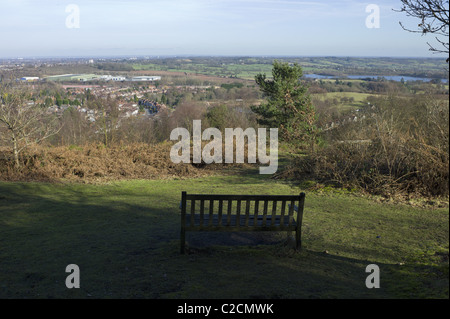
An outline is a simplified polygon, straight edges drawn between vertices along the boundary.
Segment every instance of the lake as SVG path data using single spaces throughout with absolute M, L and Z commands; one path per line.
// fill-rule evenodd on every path
M 384 76 L 362 75 L 351 75 L 344 77 L 335 76 L 331 76 L 312 74 L 307 74 L 303 75 L 307 78 L 322 79 L 340 79 L 344 78 L 353 79 L 365 79 L 370 78 L 374 79 L 381 78 L 385 78 L 386 80 L 390 80 L 400 82 L 403 78 L 404 80 L 405 81 L 418 81 L 429 82 L 434 79 L 428 78 L 417 77 L 403 76 Z M 442 83 L 448 83 L 448 79 L 440 79 Z

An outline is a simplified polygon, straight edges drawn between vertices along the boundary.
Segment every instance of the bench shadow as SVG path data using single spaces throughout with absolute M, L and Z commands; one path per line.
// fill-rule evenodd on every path
M 264 245 L 278 245 L 282 244 L 291 245 L 295 245 L 294 233 L 290 235 L 285 232 L 225 232 L 227 231 L 219 232 L 211 232 L 207 231 L 197 232 L 190 231 L 186 233 L 186 241 L 187 253 L 201 249 L 210 248 L 217 246 L 222 246 L 237 247 L 242 246 L 246 247 Z

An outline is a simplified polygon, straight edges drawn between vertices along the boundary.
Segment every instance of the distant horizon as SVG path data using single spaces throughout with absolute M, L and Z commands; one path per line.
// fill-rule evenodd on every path
M 401 8 L 401 0 L 377 0 L 376 3 L 352 0 L 324 0 L 320 1 L 284 0 L 101 0 L 94 1 L 82 0 L 72 1 L 66 0 L 0 0 L 0 35 L 2 42 L 0 59 L 28 58 L 60 58 L 156 56 L 172 57 L 181 56 L 206 56 L 327 57 L 378 57 L 433 58 L 439 55 L 430 52 L 427 42 L 437 45 L 433 35 L 423 36 L 403 30 L 399 22 L 410 28 L 417 28 L 418 20 L 396 10 Z
M 421 56 L 368 56 L 334 55 L 281 55 L 283 54 L 275 55 L 243 55 L 239 54 L 231 55 L 218 55 L 184 54 L 162 55 L 139 55 L 127 54 L 125 55 L 88 55 L 72 56 L 68 55 L 60 56 L 14 56 L 16 57 L 8 56 L 0 57 L 1 60 L 39 59 L 112 59 L 127 58 L 150 59 L 167 58 L 188 57 L 197 58 L 195 57 L 204 58 L 212 57 L 210 58 L 256 58 L 356 58 L 379 59 L 385 58 L 398 59 L 434 59 L 439 60 L 441 59 L 445 61 L 445 57 Z

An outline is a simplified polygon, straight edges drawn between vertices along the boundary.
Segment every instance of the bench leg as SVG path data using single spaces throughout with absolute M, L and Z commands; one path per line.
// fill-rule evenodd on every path
M 296 232 L 296 249 L 299 250 L 301 249 L 301 227 L 297 227 Z
M 185 254 L 185 230 L 183 229 L 181 230 L 180 241 L 180 250 L 181 254 Z
M 301 231 L 302 225 L 303 213 L 305 198 L 305 193 L 301 193 L 299 197 L 299 206 L 297 210 L 297 218 L 296 237 L 296 249 L 299 250 L 301 249 Z

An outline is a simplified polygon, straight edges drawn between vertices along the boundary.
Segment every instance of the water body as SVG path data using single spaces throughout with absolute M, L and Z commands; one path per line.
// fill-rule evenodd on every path
M 429 82 L 435 79 L 418 77 L 402 76 L 384 76 L 362 75 L 351 75 L 344 77 L 335 76 L 331 76 L 312 74 L 306 74 L 304 75 L 306 78 L 323 79 L 346 79 L 344 78 L 351 79 L 369 79 L 367 78 L 374 79 L 383 78 L 387 80 L 390 80 L 399 82 L 403 79 L 405 82 L 408 81 L 418 81 Z M 440 79 L 442 83 L 448 83 L 448 79 Z

